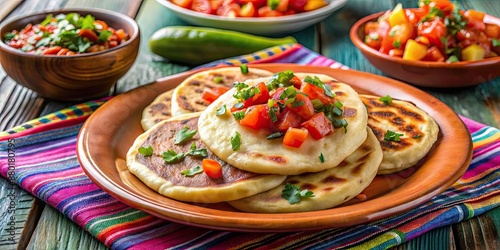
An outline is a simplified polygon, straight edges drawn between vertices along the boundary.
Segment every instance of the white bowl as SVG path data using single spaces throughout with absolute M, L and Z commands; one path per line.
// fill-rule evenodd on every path
M 279 35 L 299 31 L 319 22 L 326 18 L 336 10 L 344 6 L 347 0 L 330 0 L 327 6 L 311 11 L 287 16 L 277 17 L 248 17 L 250 18 L 240 17 L 232 18 L 202 13 L 183 8 L 172 3 L 168 0 L 156 0 L 161 4 L 168 8 L 178 17 L 184 21 L 194 25 L 196 25 L 231 30 L 261 35 Z

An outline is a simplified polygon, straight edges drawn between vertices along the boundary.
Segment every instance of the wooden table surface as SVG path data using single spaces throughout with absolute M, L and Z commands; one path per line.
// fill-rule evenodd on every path
M 80 228 L 61 213 L 4 179 L 0 178 L 0 233 L 0 249 L 106 249 L 104 245 Z M 147 41 L 153 32 L 162 27 L 172 25 L 186 25 L 155 0 L 88 0 L 84 1 L 72 0 L 23 0 L 4 20 L 17 16 L 44 10 L 52 10 L 70 7 L 92 7 L 112 10 L 124 13 L 136 19 L 141 29 L 142 41 L 139 55 L 135 64 L 128 74 L 118 81 L 112 94 L 118 94 L 151 82 L 158 78 L 189 70 L 187 66 L 169 63 L 153 56 L 149 50 Z M 358 19 L 368 14 L 390 9 L 398 2 L 402 2 L 404 7 L 416 7 L 417 0 L 396 1 L 392 0 L 349 0 L 345 6 L 317 25 L 292 34 L 301 44 L 308 48 L 342 63 L 353 69 L 379 74 L 383 74 L 368 63 L 350 41 L 348 34 L 351 25 Z M 484 214 L 451 226 L 447 226 L 427 233 L 396 248 L 400 249 L 500 249 L 500 207 Z M 500 124 L 500 77 L 474 87 L 450 90 L 424 89 L 449 105 L 457 113 L 498 128 Z M 6 130 L 29 120 L 71 105 L 71 103 L 48 101 L 31 91 L 17 84 L 0 69 L 0 131 Z M 459 5 L 465 9 L 476 9 L 500 17 L 500 3 L 496 0 L 458 0 Z M 17 204 L 15 214 L 16 229 L 13 242 L 11 232 L 6 230 L 8 203 L 7 193 L 15 193 Z M 0 0 L 0 8 L 4 8 L 10 0 Z

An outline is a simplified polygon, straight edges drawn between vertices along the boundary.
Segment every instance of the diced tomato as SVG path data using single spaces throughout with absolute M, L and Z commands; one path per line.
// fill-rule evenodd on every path
M 267 4 L 267 0 L 238 0 L 238 2 L 242 5 L 249 3 L 252 3 L 256 9 L 257 9 L 266 5 Z
M 203 100 L 205 100 L 210 103 L 211 103 L 214 101 L 223 94 L 229 90 L 229 88 L 224 86 L 216 86 L 218 87 L 210 88 L 205 88 L 203 91 L 201 96 Z
M 271 124 L 271 120 L 268 112 L 269 110 L 267 104 L 261 104 L 249 107 L 246 111 L 243 119 L 239 120 L 240 124 L 256 130 L 261 129 L 270 128 Z
M 304 8 L 307 3 L 308 0 L 289 0 L 289 4 L 290 8 L 296 10 L 298 12 L 304 12 L 305 10 Z
M 56 55 L 66 55 L 69 50 L 70 49 L 65 48 L 61 48 L 57 53 Z
M 295 96 L 295 100 L 294 102 L 287 105 L 287 108 L 295 112 L 305 119 L 308 119 L 314 115 L 314 107 L 311 101 L 308 97 L 300 93 Z M 294 103 L 300 103 L 302 105 L 295 105 L 296 107 L 295 106 L 294 108 Z
M 303 143 L 306 139 L 308 134 L 308 130 L 307 129 L 290 127 L 286 132 L 283 139 L 283 145 L 286 146 L 297 148 L 299 148 Z
M 484 31 L 487 36 L 487 37 L 492 38 L 500 38 L 500 26 L 493 24 L 491 24 L 487 23 Z
M 55 55 L 63 48 L 60 46 L 53 46 L 55 47 L 50 47 L 46 49 L 43 53 L 45 55 Z
M 414 26 L 417 25 L 417 24 L 420 20 L 415 13 L 415 11 L 411 9 L 405 9 L 405 12 L 409 22 L 411 24 Z
M 472 19 L 476 20 L 477 21 L 483 22 L 485 15 L 485 13 L 483 12 L 478 11 L 470 9 L 470 10 L 465 11 L 463 15 L 470 21 Z
M 128 36 L 126 32 L 122 29 L 119 29 L 114 32 L 114 33 L 117 37 L 119 39 L 117 39 L 118 41 L 125 40 L 129 37 Z
M 424 22 L 420 24 L 417 28 L 417 30 L 418 36 L 422 36 L 427 38 L 429 41 L 430 46 L 436 45 L 440 48 L 444 47 L 443 46 L 441 39 L 443 37 L 447 37 L 447 30 L 445 25 L 441 19 L 436 19 L 430 22 Z
M 420 20 L 426 16 L 429 13 L 430 9 L 429 5 L 424 5 L 417 9 L 413 9 L 413 13 L 416 17 L 419 21 Z
M 429 6 L 430 8 L 435 7 L 442 11 L 445 15 L 449 15 L 453 11 L 455 7 L 453 3 L 451 1 L 447 0 L 430 0 Z
M 320 101 L 324 104 L 327 105 L 331 103 L 333 99 L 329 97 L 324 93 L 324 89 L 309 83 L 303 83 L 301 87 L 300 91 L 306 94 L 310 100 L 318 99 Z
M 366 35 L 364 40 L 365 44 L 366 44 L 372 48 L 378 50 L 381 48 L 381 42 L 382 38 L 377 35 L 379 34 L 375 33 L 371 33 L 371 34 Z
M 240 10 L 240 16 L 243 17 L 253 17 L 257 14 L 256 9 L 253 3 L 250 2 L 243 5 L 242 6 Z
M 78 33 L 78 36 L 85 38 L 87 38 L 89 41 L 94 42 L 98 39 L 98 37 L 93 30 L 89 29 L 80 29 Z
M 293 127 L 298 128 L 300 125 L 304 120 L 300 115 L 295 112 L 288 109 L 285 109 L 279 114 L 278 119 L 272 126 L 272 130 L 274 131 L 285 132 L 289 129 L 287 128 Z
M 210 0 L 192 0 L 191 9 L 197 12 L 198 12 L 206 14 L 212 14 L 212 6 L 210 2 Z
M 389 56 L 396 57 L 402 57 L 404 52 L 404 50 L 402 49 L 391 49 L 388 54 Z
M 202 161 L 202 167 L 204 171 L 208 176 L 212 178 L 217 179 L 222 177 L 222 168 L 221 164 L 217 161 L 212 159 L 204 158 Z
M 216 14 L 218 8 L 223 5 L 224 0 L 210 0 L 209 3 L 210 1 L 211 10 L 211 14 Z
M 302 85 L 302 81 L 299 77 L 295 76 L 289 81 L 296 89 L 300 89 L 300 88 Z
M 190 8 L 192 4 L 192 0 L 171 0 L 171 2 L 181 7 L 186 8 Z
M 465 25 L 469 28 L 474 29 L 481 31 L 484 31 L 486 27 L 485 23 L 482 21 L 481 21 L 474 19 L 468 19 L 467 25 Z
M 259 89 L 259 93 L 257 93 L 252 97 L 248 99 L 243 101 L 244 107 L 249 107 L 258 104 L 262 104 L 266 103 L 267 105 L 267 102 L 270 98 L 269 90 L 264 82 L 260 82 L 256 87 Z
M 443 54 L 436 46 L 432 46 L 427 50 L 427 54 L 426 55 L 423 59 L 425 61 L 441 62 L 445 61 L 445 58 Z
M 283 12 L 277 10 L 273 10 L 268 6 L 264 6 L 258 9 L 258 16 L 261 17 L 277 17 L 285 15 L 283 13 Z
M 284 13 L 285 12 L 288 10 L 289 0 L 280 0 L 278 6 L 277 5 L 276 10 Z
M 315 139 L 318 140 L 334 132 L 334 130 L 333 126 L 323 112 L 318 112 L 320 113 L 317 113 L 308 120 L 302 123 L 301 125 L 308 130 L 310 135 Z
M 414 27 L 409 23 L 405 23 L 394 26 L 390 30 L 383 39 L 381 45 L 380 51 L 384 53 L 388 54 L 391 49 L 395 49 L 404 48 L 408 40 L 414 37 L 415 31 Z
M 235 17 L 239 16 L 240 10 L 241 9 L 240 5 L 239 5 L 235 3 L 231 3 L 233 4 L 225 5 L 224 4 L 217 9 L 216 14 L 222 16 L 231 17 Z

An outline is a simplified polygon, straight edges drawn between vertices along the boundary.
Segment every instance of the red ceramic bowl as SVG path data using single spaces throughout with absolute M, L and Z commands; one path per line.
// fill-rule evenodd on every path
M 454 88 L 472 86 L 488 81 L 500 76 L 500 56 L 477 61 L 461 62 L 455 63 L 412 61 L 389 56 L 370 47 L 364 43 L 364 27 L 367 22 L 376 20 L 385 12 L 381 12 L 370 15 L 359 20 L 353 25 L 350 31 L 350 38 L 354 45 L 360 50 L 370 63 L 383 72 L 390 76 L 414 85 L 423 87 L 446 88 Z M 487 15 L 484 22 L 500 25 L 500 19 L 492 16 Z
M 13 48 L 0 40 L 0 63 L 7 74 L 18 83 L 36 92 L 43 97 L 57 100 L 70 101 L 79 101 L 91 99 L 108 95 L 112 86 L 126 73 L 133 64 L 137 56 L 140 42 L 140 33 L 138 25 L 135 20 L 123 14 L 101 9 L 88 9 L 76 8 L 36 13 L 6 21 L 0 28 L 1 36 L 10 31 L 23 29 L 28 23 L 36 24 L 44 20 L 47 14 L 53 14 L 77 12 L 84 16 L 90 14 L 98 19 L 106 21 L 111 27 L 124 29 L 131 37 L 128 41 L 113 48 L 98 52 L 81 54 L 72 56 L 55 56 L 28 54 Z

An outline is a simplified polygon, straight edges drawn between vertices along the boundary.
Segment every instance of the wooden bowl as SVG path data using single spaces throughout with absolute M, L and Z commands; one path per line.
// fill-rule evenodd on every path
M 500 57 L 489 58 L 484 60 L 452 63 L 417 61 L 405 60 L 401 58 L 392 57 L 386 54 L 380 52 L 370 47 L 364 43 L 364 28 L 366 23 L 370 21 L 375 21 L 385 12 L 381 12 L 370 15 L 359 20 L 353 25 L 350 31 L 350 38 L 354 45 L 358 48 L 371 64 L 386 74 L 390 76 L 414 85 L 423 87 L 446 88 L 454 88 L 472 86 L 488 81 L 500 76 Z M 500 19 L 492 16 L 487 15 L 484 22 L 500 25 Z
M 81 101 L 108 95 L 111 88 L 129 69 L 137 58 L 140 40 L 140 33 L 139 28 L 135 20 L 123 14 L 101 9 L 64 9 L 64 10 L 36 13 L 21 17 L 5 22 L 0 28 L 0 34 L 2 35 L 13 30 L 19 30 L 23 28 L 29 23 L 36 24 L 44 20 L 47 14 L 65 14 L 75 12 L 84 15 L 91 14 L 97 19 L 104 20 L 112 27 L 117 29 L 122 28 L 129 34 L 130 39 L 117 47 L 94 53 L 86 53 L 72 56 L 38 55 L 28 54 L 9 46 L 1 40 L 0 45 L 0 62 L 6 73 L 18 83 L 36 92 L 41 96 L 52 99 L 67 101 Z

